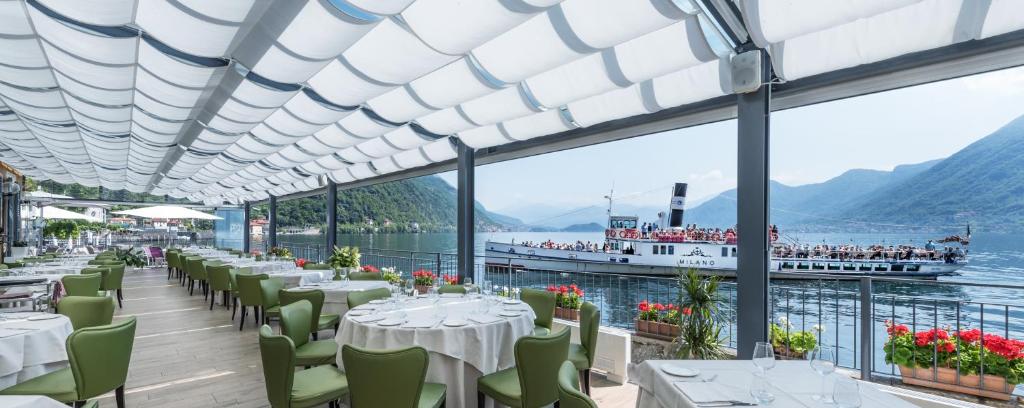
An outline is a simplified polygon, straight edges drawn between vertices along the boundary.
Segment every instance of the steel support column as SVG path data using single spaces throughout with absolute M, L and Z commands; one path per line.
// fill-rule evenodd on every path
M 337 227 L 337 185 L 334 181 L 328 180 L 326 195 L 327 217 L 327 230 L 325 235 L 326 253 L 321 256 L 327 258 L 336 245 Z
M 474 272 L 474 232 L 475 228 L 474 205 L 475 201 L 474 184 L 474 175 L 475 171 L 474 162 L 474 149 L 460 141 L 458 145 L 457 171 L 457 271 L 460 281 L 467 276 L 476 279 Z
M 251 203 L 246 201 L 243 205 L 243 209 L 242 248 L 243 252 L 248 253 L 251 251 L 250 244 L 250 239 L 251 229 L 250 225 Z
M 272 248 L 277 246 L 277 197 L 272 195 L 269 197 L 268 210 L 268 245 Z
M 767 341 L 769 320 L 769 259 L 770 251 L 769 222 L 769 209 L 770 107 L 771 93 L 770 88 L 771 66 L 767 52 L 761 50 L 761 81 L 763 85 L 757 91 L 738 95 L 737 212 L 738 247 L 737 272 L 737 353 L 739 359 L 750 359 L 756 342 Z

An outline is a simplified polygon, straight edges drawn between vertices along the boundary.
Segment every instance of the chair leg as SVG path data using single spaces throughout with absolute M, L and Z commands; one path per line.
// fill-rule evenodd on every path
M 485 407 L 486 397 L 483 393 L 478 391 L 477 396 L 478 404 L 478 408 L 483 408 Z
M 84 407 L 87 402 L 88 401 L 76 401 L 72 404 L 75 408 L 79 408 Z
M 214 305 L 215 297 L 216 296 L 210 296 L 210 303 L 209 310 L 212 311 Z
M 117 288 L 119 289 L 116 289 L 116 292 L 118 303 L 119 308 L 123 308 L 123 303 L 122 305 L 123 299 L 123 293 L 121 288 Z
M 116 389 L 115 392 L 116 403 L 118 408 L 125 408 L 125 392 L 124 385 L 122 385 Z
M 222 303 L 226 310 L 231 308 L 231 307 L 229 303 L 229 297 L 230 299 L 229 291 L 223 291 L 222 294 Z
M 194 292 L 194 280 L 190 279 L 189 279 L 188 283 L 188 287 L 189 295 L 192 296 Z
M 236 319 L 235 318 L 236 312 L 238 307 L 238 303 L 237 298 L 232 297 L 232 320 Z
M 241 307 L 240 321 L 239 330 L 241 331 L 243 330 L 246 314 L 246 308 L 243 304 Z
M 591 388 L 590 385 L 590 379 L 591 369 L 585 369 L 580 371 L 580 375 L 586 395 L 590 395 Z
M 314 341 L 317 341 L 318 339 L 318 332 L 312 332 L 311 334 Z
M 340 325 L 340 323 L 336 323 L 334 326 L 334 332 L 335 336 L 337 336 Z
M 255 322 L 257 326 L 259 326 L 261 321 L 260 316 L 262 311 L 262 307 L 258 306 L 254 306 L 254 322 Z

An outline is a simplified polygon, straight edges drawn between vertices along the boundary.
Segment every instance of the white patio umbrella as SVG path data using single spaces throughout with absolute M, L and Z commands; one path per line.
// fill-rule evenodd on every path
M 46 219 L 80 219 L 95 222 L 99 222 L 99 219 L 75 212 L 62 209 L 57 207 L 49 206 L 41 207 L 41 216 Z
M 160 205 L 156 206 L 140 208 L 130 210 L 116 211 L 115 214 L 120 214 L 146 218 L 179 219 L 219 220 L 224 218 L 218 216 L 190 209 L 185 207 L 165 205 Z

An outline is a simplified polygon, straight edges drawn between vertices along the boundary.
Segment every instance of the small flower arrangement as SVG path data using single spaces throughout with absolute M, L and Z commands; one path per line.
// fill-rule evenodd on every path
M 1007 400 L 1015 385 L 1024 382 L 1024 341 L 1006 338 L 995 334 L 984 333 L 979 329 L 955 331 L 945 328 L 935 328 L 914 332 L 904 325 L 886 320 L 885 324 L 888 338 L 884 345 L 885 361 L 898 366 L 905 383 Z M 979 378 L 984 372 L 984 382 Z
M 517 299 L 520 294 L 520 288 L 516 287 L 515 288 L 511 288 L 507 286 L 503 286 L 501 290 L 497 294 L 498 296 L 513 299 Z
M 678 335 L 681 327 L 682 316 L 688 316 L 692 314 L 691 308 L 682 307 L 672 304 L 652 303 L 647 300 L 643 300 L 638 305 L 639 314 L 635 323 L 636 331 L 638 334 L 661 339 L 667 339 Z
M 457 285 L 459 284 L 459 280 L 457 275 L 444 275 L 443 278 L 446 285 Z
M 292 252 L 288 248 L 280 247 L 273 247 L 268 251 L 268 255 L 273 255 L 273 256 L 285 258 L 286 257 L 292 257 Z
M 382 279 L 386 281 L 391 284 L 398 284 L 402 282 L 401 274 L 393 267 L 386 267 L 381 269 L 377 271 L 382 274 Z
M 361 273 L 362 272 L 371 273 L 379 273 L 382 271 L 381 270 L 373 265 L 365 265 L 360 268 Z
M 437 275 L 432 272 L 425 269 L 420 269 L 412 273 L 414 280 L 414 285 L 419 286 L 432 286 L 437 279 Z
M 582 299 L 584 292 L 574 284 L 556 286 L 552 285 L 548 286 L 547 291 L 555 293 L 556 299 L 556 308 L 555 317 L 571 320 L 579 320 L 579 311 L 582 305 Z
M 302 268 L 307 264 L 307 260 L 304 258 L 299 258 L 295 260 L 295 265 L 300 268 Z
M 770 324 L 770 328 L 769 339 L 777 356 L 797 358 L 802 360 L 808 351 L 812 350 L 817 344 L 817 339 L 814 333 L 810 331 L 793 331 L 794 325 L 789 321 L 787 317 L 783 316 L 778 319 L 779 324 L 773 323 Z

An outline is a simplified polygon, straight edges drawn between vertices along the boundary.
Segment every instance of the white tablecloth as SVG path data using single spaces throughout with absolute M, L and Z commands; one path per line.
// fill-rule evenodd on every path
M 751 360 L 725 360 L 717 361 L 695 360 L 649 360 L 631 367 L 630 381 L 639 385 L 639 392 L 637 403 L 637 408 L 695 408 L 696 404 L 689 400 L 673 383 L 679 381 L 695 381 L 690 379 L 668 375 L 661 369 L 667 363 L 700 370 L 700 376 L 718 375 L 713 381 L 725 385 L 739 401 L 752 401 L 749 392 L 755 370 Z M 821 392 L 821 377 L 812 370 L 807 361 L 777 361 L 776 366 L 767 373 L 776 398 L 770 407 L 785 408 L 810 408 L 834 406 L 826 405 L 812 399 L 812 396 Z M 916 406 L 891 394 L 880 391 L 876 386 L 867 382 L 859 381 L 863 408 L 916 408 Z M 827 389 L 831 393 L 831 381 Z
M 296 267 L 292 262 L 260 262 L 241 260 L 237 260 L 229 262 L 232 267 L 239 268 L 250 268 L 253 274 L 266 274 L 271 277 L 279 277 L 283 279 L 286 287 L 290 288 L 318 283 L 324 280 L 329 280 L 333 276 L 333 271 L 310 270 L 306 270 Z
M 470 321 L 468 325 L 460 327 L 448 327 L 438 324 L 430 328 L 381 327 L 376 323 L 357 323 L 349 313 L 343 319 L 336 339 L 339 349 L 337 364 L 343 369 L 341 346 L 345 344 L 377 349 L 396 349 L 415 345 L 423 347 L 429 352 L 430 358 L 426 381 L 447 384 L 447 406 L 453 408 L 476 406 L 476 381 L 480 376 L 515 366 L 514 347 L 516 340 L 532 333 L 535 314 L 525 303 L 506 308 L 522 310 L 519 317 L 502 318 L 494 323 L 480 324 Z M 484 314 L 480 309 L 483 300 L 473 300 L 461 298 L 443 298 L 436 307 L 431 300 L 423 298 L 410 301 L 401 308 L 407 314 L 406 319 L 411 323 L 432 319 L 436 309 L 443 306 L 448 314 L 448 319 L 467 319 L 473 316 L 493 316 L 507 307 L 501 305 L 492 307 L 490 313 Z
M 381 281 L 351 281 L 347 282 L 339 281 L 325 281 L 315 284 L 306 284 L 293 289 L 319 289 L 325 293 L 325 300 L 322 311 L 323 314 L 334 314 L 343 315 L 348 311 L 347 300 L 348 294 L 352 292 L 357 292 L 380 288 L 389 288 L 390 286 L 387 282 Z
M 67 406 L 55 400 L 44 396 L 24 395 L 0 396 L 0 407 L 9 408 L 67 408 Z
M 0 390 L 13 385 L 44 374 L 66 367 L 68 358 L 65 349 L 65 340 L 72 331 L 72 326 L 68 317 L 62 316 L 47 320 L 30 321 L 23 318 L 29 316 L 42 315 L 42 313 L 19 313 L 15 314 L 2 314 L 7 320 L 0 321 Z

